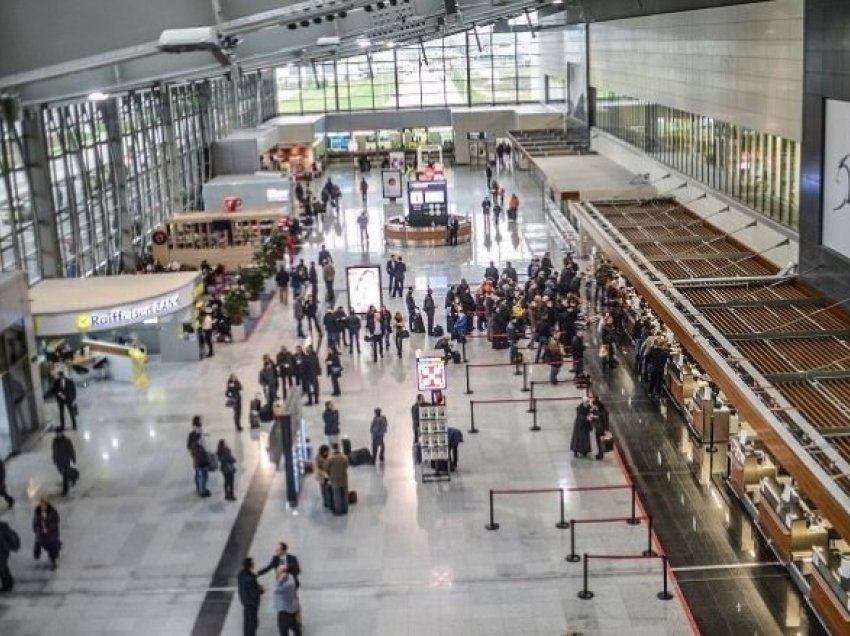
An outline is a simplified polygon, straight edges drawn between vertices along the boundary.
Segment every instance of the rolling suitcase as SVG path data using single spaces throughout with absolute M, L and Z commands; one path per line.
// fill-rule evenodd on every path
M 348 504 L 351 505 L 356 505 L 358 501 L 357 491 L 352 490 L 348 492 Z
M 457 351 L 452 351 L 451 355 L 452 355 L 453 362 L 456 364 L 460 364 L 461 362 L 461 352 Z
M 373 460 L 370 449 L 365 448 L 360 448 L 352 451 L 349 455 L 349 462 L 350 466 L 357 466 L 367 464 L 371 464 Z
M 348 510 L 348 495 L 346 487 L 333 485 L 331 486 L 332 496 L 332 508 L 334 515 L 341 516 L 347 514 Z
M 413 327 L 412 331 L 415 333 L 425 333 L 426 329 L 425 330 L 425 325 L 421 313 L 417 313 L 414 318 L 413 323 Z
M 344 455 L 348 456 L 352 453 L 351 440 L 347 437 L 342 437 L 342 450 Z
M 273 417 L 272 405 L 263 405 L 259 411 L 259 418 L 261 422 L 268 422 L 272 421 Z
M 444 330 L 442 326 L 441 325 L 437 325 L 435 326 L 434 326 L 432 335 L 438 338 L 443 336 L 444 334 Z

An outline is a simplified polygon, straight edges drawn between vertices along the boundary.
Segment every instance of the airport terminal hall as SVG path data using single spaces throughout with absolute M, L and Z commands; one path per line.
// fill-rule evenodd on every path
M 10 0 L 0 3 L 0 636 L 850 636 L 850 0 L 774 0 Z

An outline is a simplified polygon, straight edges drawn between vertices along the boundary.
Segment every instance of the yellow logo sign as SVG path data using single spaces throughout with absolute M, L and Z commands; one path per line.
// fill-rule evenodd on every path
M 76 326 L 79 331 L 87 331 L 92 327 L 91 318 L 89 314 L 79 314 L 76 320 Z

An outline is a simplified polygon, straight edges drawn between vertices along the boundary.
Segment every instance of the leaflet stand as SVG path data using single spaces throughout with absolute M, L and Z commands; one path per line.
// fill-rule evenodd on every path
M 421 473 L 423 484 L 438 481 L 450 481 L 447 413 L 445 402 L 439 404 L 432 400 L 432 404 L 424 404 L 419 406 L 419 442 L 421 450 Z

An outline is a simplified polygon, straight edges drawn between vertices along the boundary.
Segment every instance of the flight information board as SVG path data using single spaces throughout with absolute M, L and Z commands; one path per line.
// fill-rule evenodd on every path
M 409 207 L 408 224 L 414 227 L 425 227 L 433 225 L 448 225 L 447 185 L 445 181 L 408 181 L 408 203 Z

